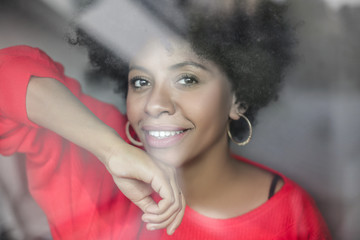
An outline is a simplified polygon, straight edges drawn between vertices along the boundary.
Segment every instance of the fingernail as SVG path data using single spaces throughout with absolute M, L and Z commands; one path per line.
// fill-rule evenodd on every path
M 155 227 L 153 226 L 149 226 L 149 223 L 147 226 L 147 229 L 151 231 L 155 230 Z
M 168 231 L 168 235 L 172 235 L 174 233 L 174 229 L 172 229 Z

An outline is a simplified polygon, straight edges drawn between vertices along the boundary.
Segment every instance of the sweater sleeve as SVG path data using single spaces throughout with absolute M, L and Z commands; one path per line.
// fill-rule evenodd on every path
M 39 49 L 26 46 L 15 46 L 0 50 L 0 106 L 1 116 L 5 116 L 10 119 L 20 123 L 34 127 L 38 127 L 27 118 L 26 109 L 26 91 L 31 76 L 48 77 L 56 79 L 68 87 L 75 95 L 79 97 L 80 88 L 79 84 L 66 78 L 64 75 L 64 71 L 63 66 L 53 61 L 45 53 Z
M 43 52 L 38 49 L 25 46 L 17 46 L 0 50 L 0 155 L 10 155 L 16 152 L 26 153 L 26 167 L 29 191 L 47 216 L 54 239 L 111 239 L 115 237 L 98 237 L 121 231 L 126 224 L 130 203 L 125 196 L 120 193 L 113 181 L 112 177 L 101 163 L 95 156 L 61 137 L 55 133 L 39 126 L 29 120 L 26 111 L 26 91 L 31 76 L 52 78 L 62 83 L 91 111 L 106 124 L 116 130 L 125 141 L 129 142 L 126 138 L 124 127 L 127 120 L 114 106 L 104 103 L 81 92 L 80 84 L 75 80 L 64 75 L 63 65 L 55 62 Z M 133 208 L 135 213 L 131 217 L 140 210 Z
M 34 131 L 40 127 L 28 119 L 26 108 L 26 93 L 28 84 L 31 76 L 54 78 L 63 84 L 81 101 L 96 115 L 107 124 L 114 128 L 118 131 L 121 137 L 125 137 L 120 126 L 124 126 L 125 117 L 113 106 L 101 102 L 82 93 L 80 84 L 75 80 L 66 76 L 65 77 L 63 65 L 53 61 L 46 53 L 39 49 L 26 46 L 16 46 L 7 48 L 0 49 L 0 154 L 9 155 L 18 152 L 26 152 L 31 151 L 30 146 L 26 147 L 31 141 L 31 136 L 35 137 Z

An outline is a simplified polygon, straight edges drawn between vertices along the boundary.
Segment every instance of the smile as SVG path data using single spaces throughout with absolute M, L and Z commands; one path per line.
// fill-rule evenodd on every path
M 145 141 L 147 146 L 153 148 L 166 148 L 174 146 L 180 143 L 185 136 L 186 136 L 189 129 L 169 129 L 171 127 L 168 127 L 168 129 L 145 129 Z
M 186 130 L 181 130 L 183 131 L 149 131 L 148 133 L 149 135 L 158 139 L 162 139 L 175 136 L 180 134 L 184 132 Z

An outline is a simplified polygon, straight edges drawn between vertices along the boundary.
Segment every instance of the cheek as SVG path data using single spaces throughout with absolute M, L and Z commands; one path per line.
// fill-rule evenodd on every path
M 133 127 L 136 127 L 138 120 L 139 119 L 141 115 L 141 111 L 142 107 L 141 108 L 141 103 L 140 99 L 136 99 L 132 94 L 128 94 L 126 101 L 126 110 L 128 119 Z
M 192 110 L 187 112 L 190 118 L 196 118 L 198 123 L 206 127 L 212 124 L 219 124 L 223 125 L 227 121 L 230 109 L 231 103 L 231 98 L 229 93 L 223 89 L 218 86 L 214 86 L 206 91 L 202 91 L 195 95 L 184 98 L 187 103 L 187 106 Z

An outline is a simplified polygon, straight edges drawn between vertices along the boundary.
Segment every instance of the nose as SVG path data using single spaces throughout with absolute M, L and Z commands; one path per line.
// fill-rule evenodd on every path
M 153 87 L 153 88 L 149 94 L 146 105 L 145 106 L 145 112 L 149 115 L 153 117 L 158 117 L 163 114 L 173 115 L 175 112 L 175 105 L 171 95 L 171 93 L 168 88 L 168 86 L 156 86 L 158 87 Z

